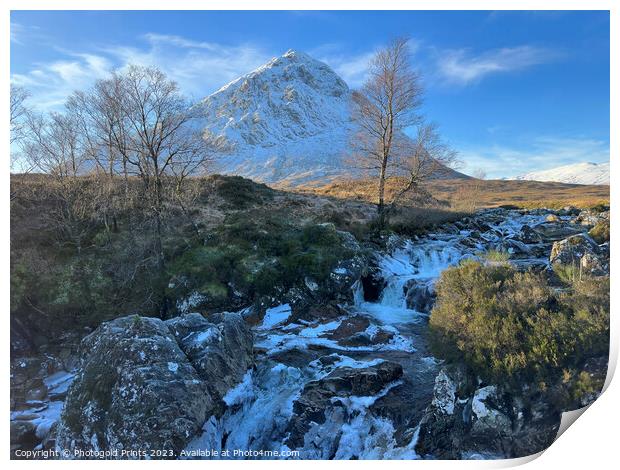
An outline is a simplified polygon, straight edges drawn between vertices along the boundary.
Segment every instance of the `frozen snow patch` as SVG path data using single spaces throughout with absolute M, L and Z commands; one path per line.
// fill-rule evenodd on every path
M 482 418 L 487 416 L 491 413 L 488 407 L 484 402 L 488 397 L 496 393 L 496 386 L 488 386 L 477 390 L 474 395 L 472 403 L 472 410 L 477 418 Z
M 251 368 L 244 375 L 243 379 L 239 384 L 229 390 L 223 398 L 223 401 L 229 406 L 242 403 L 248 401 L 254 397 L 253 386 L 253 373 Z
M 291 316 L 292 310 L 289 304 L 284 304 L 268 309 L 267 309 L 264 317 L 263 322 L 260 328 L 263 329 L 270 329 L 278 325 L 283 323 Z

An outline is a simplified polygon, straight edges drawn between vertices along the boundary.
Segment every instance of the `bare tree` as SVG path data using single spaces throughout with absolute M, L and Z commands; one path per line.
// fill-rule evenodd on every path
M 80 253 L 82 246 L 82 241 L 88 229 L 88 221 L 91 216 L 91 197 L 87 194 L 88 186 L 84 180 L 78 177 L 84 169 L 86 153 L 84 143 L 74 116 L 68 114 L 52 113 L 48 115 L 29 113 L 26 121 L 27 137 L 22 144 L 25 159 L 33 169 L 46 175 L 40 187 L 42 197 L 49 198 L 52 207 L 49 212 L 50 219 L 55 223 L 58 233 L 62 234 L 62 239 L 71 242 Z
M 126 71 L 113 73 L 110 78 L 98 81 L 94 87 L 86 93 L 75 93 L 69 101 L 69 108 L 80 124 L 88 146 L 90 159 L 97 172 L 109 175 L 112 188 L 117 175 L 123 175 L 125 182 L 125 198 L 128 198 L 128 177 L 137 176 L 142 183 L 141 200 L 152 217 L 157 262 L 160 269 L 164 269 L 163 236 L 166 207 L 174 201 L 185 210 L 184 200 L 185 180 L 189 175 L 197 173 L 211 161 L 217 149 L 211 140 L 204 138 L 196 110 L 181 94 L 175 82 L 171 81 L 157 68 L 130 66 Z
M 91 90 L 75 92 L 69 99 L 67 105 L 68 112 L 74 116 L 78 123 L 86 145 L 88 165 L 92 174 L 97 178 L 100 204 L 99 211 L 108 235 L 119 230 L 117 213 L 132 206 L 132 194 L 129 190 L 127 163 L 128 149 L 126 135 L 127 131 L 119 104 L 123 102 L 121 82 L 119 74 L 113 74 L 111 78 L 97 81 Z M 119 188 L 118 174 L 122 174 L 124 184 Z
M 213 159 L 213 148 L 208 141 L 203 138 L 198 117 L 188 101 L 181 95 L 175 82 L 169 80 L 162 72 L 155 68 L 131 66 L 126 72 L 116 77 L 120 91 L 111 97 L 113 108 L 118 110 L 119 125 L 114 138 L 114 147 L 121 154 L 130 174 L 138 175 L 143 185 L 143 198 L 148 204 L 155 226 L 155 235 L 156 253 L 159 269 L 164 269 L 164 256 L 162 244 L 165 203 L 181 191 L 185 178 L 190 174 L 197 172 Z
M 407 38 L 395 39 L 388 47 L 377 53 L 370 63 L 369 77 L 360 91 L 354 94 L 354 118 L 360 130 L 355 137 L 356 155 L 359 159 L 363 169 L 375 172 L 378 178 L 378 211 L 380 226 L 384 224 L 385 192 L 385 183 L 391 171 L 394 157 L 399 156 L 409 144 L 405 139 L 404 130 L 418 122 L 420 118 L 417 111 L 421 103 L 422 92 L 418 77 L 410 65 L 410 52 Z
M 392 212 L 403 197 L 410 193 L 418 193 L 423 192 L 422 186 L 428 179 L 439 176 L 448 171 L 449 166 L 456 162 L 456 152 L 442 140 L 438 132 L 438 126 L 433 123 L 427 124 L 421 123 L 416 126 L 416 133 L 407 144 L 406 151 L 397 155 L 393 162 L 393 167 L 396 174 L 395 189 L 389 205 L 386 210 L 386 217 Z
M 378 179 L 377 193 L 379 226 L 384 226 L 388 215 L 398 201 L 408 192 L 419 190 L 421 183 L 454 159 L 456 155 L 440 140 L 435 124 L 425 124 L 419 112 L 422 99 L 422 89 L 419 76 L 412 68 L 407 38 L 394 39 L 385 49 L 379 51 L 371 61 L 369 69 L 369 77 L 361 89 L 353 94 L 354 120 L 358 129 L 352 141 L 355 154 L 355 166 Z M 386 201 L 386 182 L 390 179 L 398 180 L 397 188 L 391 201 Z M 412 129 L 416 132 L 414 137 L 409 137 L 405 131 Z
M 28 110 L 24 102 L 29 96 L 28 91 L 22 87 L 17 85 L 11 84 L 10 87 L 10 143 L 12 144 L 24 138 L 24 132 L 25 128 L 24 121 L 27 114 Z
M 24 146 L 25 156 L 33 168 L 41 172 L 62 178 L 62 177 L 77 176 L 83 168 L 86 155 L 81 135 L 74 116 L 69 114 L 51 113 L 47 116 L 42 114 L 29 113 L 26 124 L 28 135 L 28 139 Z

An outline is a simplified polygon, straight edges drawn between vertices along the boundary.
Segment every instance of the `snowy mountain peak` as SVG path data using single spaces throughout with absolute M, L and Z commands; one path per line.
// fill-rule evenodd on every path
M 201 106 L 205 120 L 205 134 L 225 142 L 230 150 L 229 156 L 222 158 L 215 170 L 222 173 L 240 175 L 268 183 L 302 184 L 314 181 L 324 183 L 336 178 L 351 175 L 351 168 L 343 162 L 350 153 L 350 143 L 353 132 L 351 116 L 352 92 L 344 81 L 326 64 L 296 50 L 290 50 L 279 57 L 275 57 L 257 69 L 231 82 L 203 100 Z
M 257 69 L 235 80 L 203 100 L 202 107 L 206 123 L 206 133 L 224 138 L 232 150 L 230 156 L 225 158 L 218 169 L 222 172 L 240 174 L 260 181 L 269 182 L 288 180 L 301 182 L 316 178 L 321 178 L 340 171 L 342 154 L 346 148 L 350 129 L 350 91 L 347 85 L 330 67 L 302 52 L 290 50 L 281 56 L 276 57 Z
M 603 163 L 583 162 L 574 164 L 562 166 L 546 170 L 528 173 L 517 177 L 514 179 L 521 180 L 549 181 L 576 184 L 610 185 L 610 162 Z

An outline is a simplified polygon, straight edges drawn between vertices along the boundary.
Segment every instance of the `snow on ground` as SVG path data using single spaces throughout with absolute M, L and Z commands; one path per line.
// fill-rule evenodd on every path
M 610 162 L 600 163 L 582 162 L 541 171 L 533 172 L 518 176 L 514 179 L 521 180 L 530 180 L 548 182 L 557 182 L 575 184 L 610 185 Z

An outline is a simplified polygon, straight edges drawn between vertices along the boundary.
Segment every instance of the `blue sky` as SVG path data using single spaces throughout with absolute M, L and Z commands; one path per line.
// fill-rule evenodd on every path
M 408 35 L 413 47 L 413 63 L 423 77 L 425 88 L 424 115 L 439 124 L 443 135 L 459 152 L 463 171 L 471 173 L 483 168 L 489 177 L 505 177 L 582 161 L 604 162 L 609 160 L 609 54 L 609 12 L 226 12 L 159 11 L 109 12 L 37 12 L 15 11 L 11 13 L 11 80 L 31 90 L 31 104 L 45 110 L 59 109 L 71 90 L 85 88 L 112 70 L 131 62 L 158 66 L 178 82 L 184 92 L 198 99 L 293 47 L 328 63 L 353 89 L 363 82 L 368 59 L 393 36 Z

